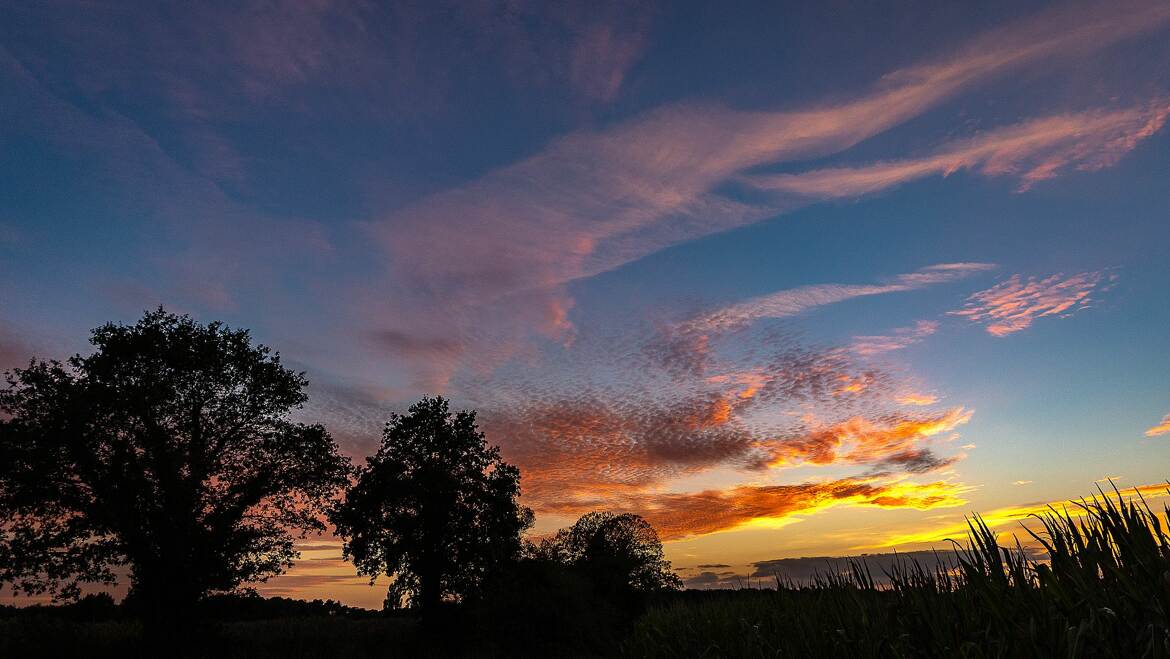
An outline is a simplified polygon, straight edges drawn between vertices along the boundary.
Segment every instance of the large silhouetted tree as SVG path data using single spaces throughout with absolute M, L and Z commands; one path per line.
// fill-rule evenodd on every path
M 347 484 L 348 465 L 323 427 L 290 422 L 289 414 L 306 400 L 304 375 L 288 370 L 267 347 L 252 344 L 249 333 L 168 313 L 159 308 L 131 326 L 108 324 L 92 331 L 93 354 L 56 362 L 34 362 L 7 375 L 8 387 L 0 393 L 0 455 L 0 578 L 24 592 L 73 597 L 84 582 L 112 583 L 118 571 L 128 571 L 132 596 L 150 615 L 180 615 L 207 592 L 227 590 L 283 571 L 295 557 L 294 533 L 324 529 L 323 515 L 331 498 Z
M 650 592 L 660 590 L 682 588 L 681 579 L 673 572 L 670 562 L 665 560 L 662 545 L 654 528 L 641 516 L 630 513 L 591 512 L 583 516 L 569 528 L 562 529 L 531 549 L 534 557 L 568 565 L 584 572 L 602 589 L 615 590 L 629 589 L 638 592 Z
M 474 412 L 451 413 L 445 398 L 425 398 L 412 406 L 406 415 L 393 415 L 385 427 L 382 445 L 360 470 L 358 479 L 347 492 L 345 501 L 330 518 L 345 541 L 343 554 L 355 564 L 359 573 L 374 578 L 382 574 L 394 577 L 387 596 L 387 606 L 397 606 L 404 598 L 428 615 L 446 596 L 465 597 L 476 592 L 488 574 L 515 558 L 521 549 L 520 534 L 532 524 L 532 512 L 518 504 L 520 470 L 502 460 L 498 448 L 488 445 L 476 425 Z

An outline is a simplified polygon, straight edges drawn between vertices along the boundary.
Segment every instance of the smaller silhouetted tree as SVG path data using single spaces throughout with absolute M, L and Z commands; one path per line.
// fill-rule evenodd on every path
M 348 481 L 349 467 L 324 427 L 293 422 L 288 416 L 306 400 L 304 375 L 288 370 L 268 348 L 251 344 L 249 333 L 168 313 L 159 308 L 131 326 L 109 324 L 92 331 L 93 355 L 72 357 L 65 363 L 41 361 L 11 372 L 0 397 L 0 579 L 24 593 L 50 593 L 59 598 L 77 597 L 81 583 L 113 583 L 120 568 L 129 573 L 130 594 L 146 616 L 180 618 L 204 595 L 283 572 L 296 556 L 293 533 L 323 530 L 326 506 Z
M 520 470 L 501 459 L 498 447 L 489 446 L 476 425 L 474 412 L 451 413 L 445 398 L 425 398 L 413 405 L 405 415 L 394 414 L 385 427 L 381 446 L 359 471 L 357 479 L 330 518 L 344 542 L 344 557 L 353 561 L 359 573 L 373 579 L 383 573 L 394 578 L 387 595 L 387 607 L 397 606 L 404 598 L 428 615 L 447 597 L 464 598 L 477 592 L 486 576 L 518 557 L 521 547 L 521 533 L 532 524 L 532 512 L 516 503 L 520 492 Z
M 641 516 L 630 513 L 591 512 L 583 516 L 569 528 L 561 529 L 553 537 L 544 539 L 530 550 L 534 558 L 553 561 L 585 572 L 600 589 L 611 591 L 631 590 L 638 593 L 681 589 L 681 579 L 673 572 L 670 562 L 665 560 L 662 545 L 654 528 Z

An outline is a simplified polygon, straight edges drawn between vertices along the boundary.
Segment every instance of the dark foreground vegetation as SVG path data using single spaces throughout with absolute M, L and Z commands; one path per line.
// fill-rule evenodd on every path
M 626 656 L 639 657 L 1170 657 L 1170 542 L 1165 523 L 1140 496 L 1117 492 L 1039 517 L 1029 539 L 1044 549 L 1039 558 L 1019 547 L 1003 547 L 978 517 L 949 565 L 902 564 L 877 578 L 862 561 L 804 584 L 778 582 L 774 589 L 709 592 L 682 591 L 653 528 L 638 515 L 594 512 L 538 543 L 524 537 L 533 513 L 519 503 L 521 475 L 477 429 L 474 412 L 451 412 L 443 398 L 426 398 L 387 422 L 379 450 L 355 468 L 321 425 L 294 421 L 308 382 L 244 332 L 176 316 L 159 309 L 132 326 L 107 325 L 94 331 L 95 354 L 13 370 L 0 394 L 0 583 L 22 594 L 48 594 L 63 605 L 0 609 L 0 657 L 398 657 Z M 392 578 L 383 611 L 365 611 L 330 602 L 259 598 L 246 586 L 285 571 L 296 557 L 295 537 L 334 529 L 358 575 Z M 130 585 L 125 602 L 80 592 L 121 581 Z
M 533 557 L 518 562 L 486 598 L 447 606 L 430 625 L 410 610 L 376 612 L 353 609 L 334 603 L 236 596 L 209 597 L 201 603 L 194 622 L 165 646 L 176 656 L 256 657 L 575 656 L 684 657 L 1170 657 L 1170 540 L 1164 523 L 1141 499 L 1115 494 L 1047 514 L 1033 537 L 1049 551 L 1040 561 L 1015 547 L 998 546 L 994 534 L 976 519 L 951 568 L 927 569 L 910 562 L 886 575 L 892 586 L 880 587 L 863 562 L 854 563 L 850 572 L 824 575 L 807 584 L 780 584 L 778 589 L 636 593 L 599 587 L 587 572 Z M 3 610 L 0 614 L 0 656 L 152 656 L 141 622 L 99 595 L 68 606 Z

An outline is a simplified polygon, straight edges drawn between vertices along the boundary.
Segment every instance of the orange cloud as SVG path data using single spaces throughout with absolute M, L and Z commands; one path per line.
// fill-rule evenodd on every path
M 1145 435 L 1149 437 L 1159 436 L 1165 434 L 1170 433 L 1170 414 L 1166 414 L 1162 419 L 1160 423 L 1146 430 Z
M 819 512 L 838 506 L 869 506 L 887 508 L 911 508 L 921 510 L 959 506 L 966 502 L 961 497 L 965 487 L 941 481 L 923 484 L 899 482 L 881 484 L 866 480 L 845 479 L 837 481 L 791 485 L 743 486 L 728 489 L 676 494 L 659 494 L 638 498 L 627 498 L 622 506 L 640 513 L 657 529 L 663 540 L 675 540 L 690 536 L 710 534 L 760 522 L 772 523 Z
M 522 468 L 525 502 L 542 513 L 568 505 L 608 506 L 613 498 L 643 491 L 678 477 L 718 467 L 759 471 L 770 464 L 867 464 L 889 471 L 919 473 L 940 468 L 956 460 L 935 456 L 926 441 L 967 421 L 971 413 L 961 408 L 924 415 L 893 414 L 869 419 L 856 415 L 841 423 L 808 431 L 783 430 L 797 406 L 813 402 L 822 413 L 851 410 L 873 390 L 881 397 L 888 388 L 884 374 L 874 371 L 853 372 L 844 350 L 817 351 L 793 348 L 781 352 L 760 368 L 712 376 L 698 381 L 650 382 L 648 392 L 633 388 L 621 391 L 585 389 L 574 395 L 525 396 L 481 410 L 481 425 L 490 441 L 500 444 L 505 457 Z
M 938 402 L 938 397 L 932 394 L 927 394 L 912 392 L 898 396 L 895 400 L 900 404 L 914 406 L 928 406 Z
M 921 445 L 930 438 L 969 422 L 973 412 L 960 406 L 937 414 L 916 417 L 900 414 L 894 414 L 874 420 L 858 416 L 836 424 L 814 430 L 798 437 L 768 443 L 769 467 L 783 467 L 803 463 L 823 465 L 841 462 L 856 464 L 889 464 L 914 472 L 929 471 L 950 464 L 953 460 L 940 459 Z
M 762 370 L 712 376 L 707 378 L 707 382 L 715 384 L 731 383 L 740 387 L 735 392 L 736 397 L 742 400 L 749 400 L 755 397 L 770 379 Z
M 482 427 L 491 441 L 500 443 L 505 456 L 522 468 L 524 497 L 540 511 L 549 501 L 584 499 L 593 501 L 616 492 L 635 491 L 674 476 L 728 462 L 742 462 L 755 447 L 754 433 L 734 419 L 731 401 L 719 394 L 697 393 L 669 401 L 657 401 L 643 397 L 585 395 L 482 413 Z
M 991 288 L 971 295 L 963 309 L 948 314 L 963 317 L 973 321 L 986 323 L 986 331 L 994 336 L 1001 337 L 1028 328 L 1036 318 L 1068 315 L 1087 306 L 1092 300 L 1091 296 L 1094 292 L 1106 290 L 1113 278 L 1099 271 L 1082 273 L 1068 277 L 1058 274 L 1042 279 L 1031 277 L 1023 281 L 1018 274 Z
M 865 374 L 857 376 L 842 375 L 837 378 L 841 382 L 841 386 L 834 392 L 836 395 L 857 394 L 861 393 L 867 390 L 872 382 L 873 378 Z

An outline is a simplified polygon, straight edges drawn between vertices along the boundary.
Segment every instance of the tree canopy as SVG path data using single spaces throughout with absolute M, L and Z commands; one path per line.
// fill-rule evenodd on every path
M 233 330 L 217 322 L 204 325 L 159 309 L 130 326 L 107 324 L 92 331 L 93 354 L 59 361 L 34 361 L 7 374 L 8 387 L 0 392 L 0 434 L 0 578 L 23 592 L 65 598 L 76 596 L 83 583 L 112 583 L 120 570 L 128 571 L 132 597 L 151 607 L 184 608 L 210 591 L 228 591 L 245 582 L 262 580 L 287 568 L 295 557 L 294 534 L 325 530 L 323 517 L 330 500 L 346 484 L 350 467 L 323 426 L 296 423 L 288 417 L 305 402 L 306 376 L 286 369 L 268 347 L 252 344 L 248 330 Z
M 583 570 L 599 585 L 642 592 L 682 588 L 681 579 L 673 572 L 670 562 L 665 560 L 662 545 L 654 528 L 641 516 L 631 513 L 591 512 L 583 516 L 570 527 L 558 531 L 553 537 L 544 539 L 532 550 L 536 558 L 550 560 Z
M 344 541 L 344 555 L 353 561 L 359 573 L 374 578 L 382 574 L 394 577 L 387 596 L 387 606 L 397 606 L 403 599 L 427 612 L 438 606 L 445 597 L 463 598 L 476 592 L 488 574 L 515 558 L 521 550 L 520 534 L 532 524 L 532 512 L 516 502 L 520 492 L 520 470 L 501 459 L 498 447 L 488 445 L 477 427 L 474 412 L 451 412 L 445 398 L 425 398 L 413 405 L 405 415 L 394 414 L 385 427 L 382 443 L 376 454 L 368 458 L 342 504 L 330 517 Z

